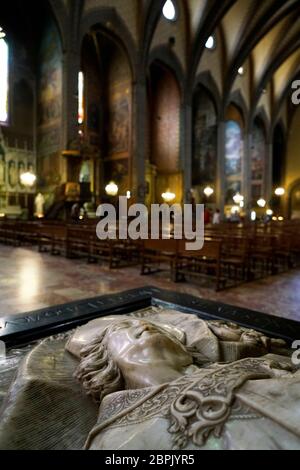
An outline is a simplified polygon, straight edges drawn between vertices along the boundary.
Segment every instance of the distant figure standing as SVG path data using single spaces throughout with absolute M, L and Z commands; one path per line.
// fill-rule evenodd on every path
M 219 225 L 221 222 L 221 214 L 219 209 L 216 209 L 216 210 L 213 216 L 213 225 Z
M 205 208 L 204 213 L 204 221 L 205 225 L 207 225 L 211 223 L 211 211 L 207 208 Z

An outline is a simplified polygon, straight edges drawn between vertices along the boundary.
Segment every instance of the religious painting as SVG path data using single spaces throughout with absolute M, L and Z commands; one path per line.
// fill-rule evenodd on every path
M 217 173 L 217 118 L 214 104 L 208 93 L 204 90 L 201 89 L 198 93 L 195 94 L 194 101 L 193 132 L 193 157 L 192 161 L 193 175 L 193 186 L 215 184 Z
M 45 30 L 41 43 L 39 53 L 38 88 L 38 121 L 37 150 L 39 158 L 39 169 L 40 183 L 43 186 L 51 185 L 60 180 L 59 170 L 56 162 L 54 161 L 61 150 L 61 140 L 62 128 L 61 124 L 62 114 L 62 52 L 60 38 L 57 28 L 53 22 L 49 22 Z M 51 159 L 51 165 L 48 165 L 48 159 Z
M 242 193 L 242 177 L 243 169 L 244 147 L 243 133 L 239 122 L 233 120 L 229 120 L 226 122 L 225 133 L 225 168 L 226 184 L 225 203 L 230 205 L 234 204 L 233 197 L 236 193 Z
M 151 94 L 149 103 L 151 111 L 150 121 L 151 129 L 151 149 L 150 162 L 156 166 L 158 172 L 163 172 L 175 173 L 179 170 L 180 148 L 180 106 L 181 102 L 180 89 L 177 81 L 173 73 L 169 70 L 164 68 L 159 65 L 152 66 L 151 89 Z
M 129 97 L 125 95 L 121 95 L 120 97 L 111 103 L 109 115 L 109 137 L 108 135 L 109 154 L 113 154 L 117 153 L 128 152 L 129 148 L 129 134 L 130 130 L 129 125 L 130 108 L 129 101 Z
M 243 149 L 243 139 L 242 130 L 240 126 L 237 122 L 231 120 L 226 123 L 225 143 L 226 141 L 225 160 L 225 173 L 227 177 L 236 177 L 241 176 L 242 171 Z
M 50 22 L 41 44 L 40 53 L 39 87 L 38 101 L 39 107 L 39 111 L 38 122 L 39 126 L 48 126 L 56 122 L 61 119 L 62 77 L 62 57 L 59 34 L 56 27 Z

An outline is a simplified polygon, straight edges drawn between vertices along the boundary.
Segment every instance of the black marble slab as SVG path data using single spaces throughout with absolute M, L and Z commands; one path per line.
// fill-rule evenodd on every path
M 196 314 L 201 318 L 209 320 L 215 319 L 232 321 L 242 326 L 255 329 L 275 338 L 281 338 L 290 343 L 300 338 L 300 323 L 254 311 L 220 303 L 201 299 L 188 295 L 151 287 L 130 290 L 122 293 L 112 294 L 74 302 L 31 312 L 20 315 L 0 318 L 0 341 L 4 341 L 8 347 L 19 346 L 38 339 L 72 329 L 96 318 L 109 315 L 123 315 L 153 305 L 160 305 L 177 309 L 183 312 Z

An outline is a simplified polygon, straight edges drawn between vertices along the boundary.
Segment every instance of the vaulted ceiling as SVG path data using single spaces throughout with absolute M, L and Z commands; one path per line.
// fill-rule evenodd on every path
M 275 110 L 290 90 L 290 84 L 300 73 L 300 0 L 173 0 L 179 11 L 178 21 L 168 26 L 162 17 L 162 9 L 166 0 L 43 0 L 43 4 L 50 4 L 63 33 L 70 27 L 73 32 L 73 38 L 79 35 L 80 25 L 86 15 L 99 9 L 113 9 L 119 16 L 132 37 L 142 63 L 146 64 L 151 47 L 159 45 L 164 39 L 166 43 L 171 35 L 175 37 L 177 50 L 187 81 L 187 86 L 192 87 L 200 64 L 206 52 L 205 45 L 208 37 L 213 34 L 219 37 L 218 46 L 221 50 L 221 60 L 219 66 L 222 95 L 225 102 L 229 100 L 237 80 L 244 80 L 238 74 L 238 69 L 245 65 L 251 68 L 250 81 L 251 89 L 249 103 L 250 112 L 256 108 L 267 89 L 272 89 L 272 105 Z M 27 28 L 30 23 L 29 34 L 35 30 L 34 20 L 38 26 L 39 13 L 36 0 L 14 0 L 10 2 L 4 2 L 0 16 L 0 21 L 6 22 L 6 10 L 13 10 L 16 14 L 7 16 L 20 25 L 21 29 Z

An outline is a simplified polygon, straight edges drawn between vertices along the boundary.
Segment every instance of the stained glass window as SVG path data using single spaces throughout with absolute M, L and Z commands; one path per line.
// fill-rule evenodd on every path
M 78 79 L 78 123 L 81 124 L 84 122 L 84 76 L 83 72 L 79 72 Z

